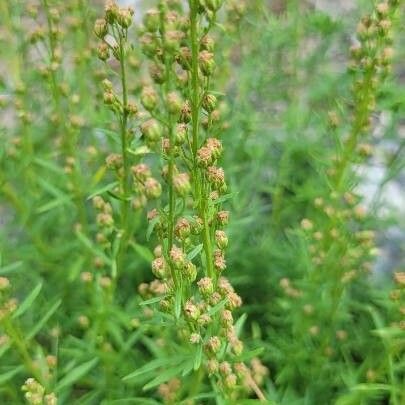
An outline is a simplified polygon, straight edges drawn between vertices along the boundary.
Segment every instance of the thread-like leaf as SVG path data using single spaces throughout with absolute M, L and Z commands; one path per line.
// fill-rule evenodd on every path
M 12 317 L 13 319 L 17 318 L 25 313 L 31 306 L 39 294 L 42 288 L 42 282 L 40 282 L 32 291 L 27 297 L 19 306 L 15 312 L 14 312 Z
M 68 374 L 63 377 L 57 385 L 55 389 L 56 392 L 60 392 L 64 388 L 71 386 L 77 381 L 84 376 L 98 363 L 98 359 L 95 358 L 78 366 L 71 370 Z

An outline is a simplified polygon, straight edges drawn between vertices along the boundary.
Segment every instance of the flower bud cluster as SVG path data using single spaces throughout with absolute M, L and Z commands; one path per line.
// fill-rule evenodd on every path
M 231 395 L 242 382 L 233 366 L 243 351 L 243 344 L 235 331 L 233 311 L 241 306 L 242 300 L 222 273 L 226 268 L 225 251 L 229 242 L 225 228 L 229 221 L 229 213 L 222 208 L 221 199 L 227 191 L 224 169 L 219 164 L 223 151 L 222 142 L 215 136 L 220 116 L 217 97 L 207 87 L 215 72 L 214 41 L 205 26 L 209 27 L 223 1 L 190 2 L 187 17 L 180 2 L 159 1 L 158 7 L 148 10 L 144 16 L 140 42 L 143 54 L 148 63 L 149 78 L 143 82 L 140 92 L 141 118 L 139 133 L 150 151 L 161 155 L 163 184 L 155 180 L 154 168 L 141 163 L 131 167 L 134 184 L 139 193 L 135 203 L 138 208 L 144 207 L 147 200 L 157 198 L 156 208 L 149 211 L 147 215 L 152 236 L 158 241 L 150 268 L 156 280 L 139 285 L 139 293 L 145 300 L 161 297 L 155 309 L 147 308 L 144 316 L 149 317 L 160 311 L 181 319 L 185 326 L 178 330 L 178 337 L 203 351 L 203 363 L 205 371 L 217 379 L 225 393 Z M 160 395 L 166 400 L 175 400 L 177 388 L 168 383 L 159 388 Z M 108 82 L 105 91 L 108 103 L 119 112 L 120 105 Z M 97 31 L 100 37 L 105 36 L 112 15 L 116 13 L 113 8 L 105 19 L 106 23 L 97 22 Z M 215 372 L 209 368 L 214 362 L 223 363 Z M 228 347 L 230 351 L 223 355 L 223 347 Z
M 321 288 L 326 299 L 321 312 L 315 315 L 321 319 L 314 319 L 315 323 L 309 328 L 309 333 L 315 337 L 320 331 L 317 325 L 332 314 L 338 306 L 348 284 L 352 284 L 371 268 L 373 260 L 378 253 L 375 244 L 375 233 L 368 228 L 367 213 L 361 204 L 360 198 L 353 193 L 353 164 L 372 154 L 372 148 L 362 139 L 368 132 L 372 114 L 375 109 L 379 86 L 390 69 L 390 60 L 392 56 L 392 39 L 391 28 L 396 6 L 393 2 L 385 1 L 377 4 L 372 14 L 363 18 L 357 28 L 357 42 L 351 49 L 351 59 L 350 70 L 353 76 L 352 94 L 353 98 L 352 116 L 350 118 L 350 128 L 338 156 L 333 157 L 327 171 L 328 183 L 324 194 L 315 198 L 313 202 L 313 216 L 301 220 L 301 230 L 306 240 L 313 269 L 310 273 L 312 282 L 306 281 L 310 286 L 316 278 L 316 289 Z M 335 112 L 329 112 L 329 123 L 335 132 L 340 129 L 342 118 Z M 316 292 L 310 288 L 302 293 L 305 300 Z M 290 292 L 291 286 L 284 279 L 282 287 L 286 293 Z M 330 340 L 331 331 L 325 331 Z
M 40 383 L 33 378 L 28 378 L 23 385 L 21 389 L 24 393 L 25 398 L 29 404 L 34 405 L 57 405 L 57 396 L 53 393 L 46 394 L 45 389 Z
M 393 319 L 394 321 L 392 326 L 397 327 L 405 332 L 405 272 L 394 272 L 394 280 L 395 286 L 393 290 L 391 291 L 390 296 L 391 301 L 394 303 L 395 312 L 393 315 Z
M 6 277 L 0 276 L 0 323 L 4 319 L 8 317 L 16 310 L 18 305 L 18 301 L 14 298 L 10 296 L 11 290 L 11 285 L 10 280 Z

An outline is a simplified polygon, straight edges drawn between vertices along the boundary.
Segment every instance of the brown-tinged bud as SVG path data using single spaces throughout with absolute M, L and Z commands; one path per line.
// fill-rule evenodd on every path
M 179 173 L 173 177 L 173 186 L 176 193 L 181 196 L 184 197 L 189 194 L 191 190 L 191 186 L 189 176 L 187 173 Z
M 188 128 L 186 124 L 182 123 L 178 124 L 177 123 L 174 134 L 175 142 L 176 145 L 179 146 L 183 145 L 187 138 L 187 132 Z
M 203 167 L 207 167 L 212 163 L 213 159 L 213 154 L 211 149 L 206 146 L 204 146 L 197 150 L 197 162 L 199 166 Z
M 150 119 L 142 124 L 140 128 L 141 132 L 149 142 L 155 142 L 157 141 L 162 137 L 163 131 L 162 127 L 161 126 L 158 121 L 154 119 Z
M 97 19 L 95 22 L 94 28 L 94 32 L 97 37 L 101 39 L 102 39 L 107 35 L 108 31 L 108 27 L 107 23 L 105 19 Z
M 155 199 L 160 197 L 162 192 L 162 188 L 160 183 L 155 179 L 151 177 L 146 180 L 144 185 L 145 187 L 145 193 L 147 198 L 151 199 Z
M 223 149 L 222 144 L 220 140 L 216 138 L 208 138 L 206 141 L 206 147 L 210 149 L 212 154 L 215 159 L 217 159 L 221 156 Z
M 123 28 L 126 29 L 130 27 L 132 23 L 132 20 L 134 12 L 132 8 L 128 7 L 126 8 L 120 8 L 118 12 L 117 19 L 118 24 Z
M 207 371 L 209 375 L 211 375 L 217 373 L 219 369 L 219 364 L 217 360 L 215 359 L 211 359 L 207 361 L 206 366 Z
M 226 304 L 226 307 L 232 311 L 233 310 L 240 307 L 242 304 L 242 300 L 240 296 L 236 293 L 234 292 L 231 292 L 227 293 L 226 297 L 228 300 Z
M 191 227 L 189 221 L 185 218 L 180 218 L 177 222 L 175 228 L 175 233 L 177 237 L 181 240 L 184 240 L 190 236 L 191 231 Z
M 108 23 L 113 24 L 117 17 L 119 12 L 119 8 L 117 4 L 114 0 L 108 0 L 105 5 L 105 16 Z
M 192 56 L 190 48 L 186 47 L 181 47 L 177 55 L 176 56 L 176 60 L 183 69 L 187 71 L 190 69 Z
M 301 220 L 301 228 L 304 230 L 308 231 L 313 229 L 313 224 L 309 219 L 305 218 Z
M 167 96 L 167 106 L 168 110 L 171 114 L 175 115 L 179 114 L 182 108 L 183 104 L 183 102 L 181 98 L 177 92 L 170 92 Z
M 214 354 L 218 353 L 221 347 L 221 342 L 218 336 L 213 336 L 208 339 L 208 340 L 205 347 L 210 354 Z
M 384 2 L 377 4 L 376 9 L 377 13 L 383 16 L 387 15 L 389 11 L 389 4 L 387 2 Z
M 195 345 L 201 342 L 202 339 L 200 334 L 196 333 L 192 333 L 189 340 L 191 344 Z
M 105 61 L 109 58 L 110 54 L 109 55 L 109 50 L 108 45 L 104 43 L 100 43 L 98 46 L 97 51 L 97 55 L 100 60 Z
M 224 361 L 219 364 L 219 372 L 224 376 L 226 376 L 232 373 L 232 368 L 229 362 Z
M 152 57 L 156 55 L 158 45 L 157 40 L 154 34 L 149 33 L 145 33 L 140 39 L 139 41 L 141 45 L 142 52 L 148 57 Z M 150 69 L 150 73 L 152 77 L 152 75 L 151 68 Z
M 191 108 L 190 104 L 188 100 L 186 100 L 183 104 L 180 113 L 179 121 L 182 123 L 189 123 L 191 119 Z
M 131 101 L 130 100 L 127 104 L 126 108 L 125 110 L 129 117 L 133 116 L 132 117 L 136 115 L 138 111 L 138 109 L 135 103 Z
M 106 160 L 106 164 L 107 168 L 116 170 L 121 168 L 123 164 L 123 160 L 122 155 L 115 153 L 107 156 Z
M 223 192 L 226 187 L 225 182 L 225 174 L 223 169 L 219 167 L 214 166 L 210 166 L 207 170 L 207 174 L 208 180 L 211 184 L 213 188 L 214 188 Z
M 215 250 L 214 253 L 214 266 L 218 271 L 222 271 L 226 269 L 226 262 L 224 254 L 222 250 Z
M 162 279 L 167 277 L 168 269 L 168 267 L 164 258 L 162 257 L 158 257 L 152 261 L 152 271 L 154 275 L 158 278 Z
M 231 311 L 226 309 L 221 312 L 221 322 L 224 327 L 227 328 L 233 325 L 233 318 L 232 313 Z
M 221 230 L 216 230 L 215 235 L 215 241 L 219 249 L 225 249 L 228 245 L 228 238 L 225 232 Z
M 184 37 L 184 33 L 181 31 L 175 30 L 171 30 L 166 32 L 164 46 L 165 44 L 165 49 L 169 52 L 173 52 L 177 51 L 180 47 L 181 42 Z
M 145 109 L 149 111 L 153 111 L 156 107 L 158 102 L 158 96 L 156 92 L 153 87 L 149 86 L 147 86 L 142 89 L 141 98 L 141 102 Z
M 197 269 L 195 265 L 190 261 L 187 261 L 185 266 L 183 270 L 183 272 L 185 276 L 190 283 L 194 281 L 196 279 L 197 275 Z
M 141 163 L 139 164 L 131 167 L 131 169 L 132 173 L 136 179 L 142 182 L 144 182 L 147 178 L 151 177 L 151 171 L 148 165 L 144 164 L 145 163 Z
M 184 306 L 184 312 L 186 317 L 191 320 L 197 320 L 200 314 L 198 307 L 190 300 L 186 302 Z
M 213 72 L 215 68 L 215 64 L 214 57 L 213 53 L 212 53 L 208 51 L 204 50 L 200 52 L 199 57 L 199 65 L 202 72 L 205 76 L 210 76 Z
M 219 211 L 217 214 L 217 220 L 220 226 L 226 226 L 229 222 L 229 211 Z
M 213 291 L 214 291 L 213 282 L 211 278 L 209 277 L 204 277 L 197 282 L 197 285 L 202 296 L 206 298 L 212 295 Z
M 405 272 L 395 272 L 394 275 L 394 279 L 397 284 L 403 287 L 404 285 L 405 287 Z
M 158 30 L 159 29 L 160 21 L 160 13 L 158 9 L 153 8 L 146 11 L 143 21 L 144 24 L 146 29 L 150 32 L 154 32 Z
M 0 291 L 4 291 L 10 288 L 10 282 L 8 278 L 4 277 L 0 277 Z
M 215 110 L 215 109 L 217 105 L 217 97 L 212 94 L 206 94 L 203 99 L 202 104 L 203 108 L 209 113 L 210 113 Z
M 201 49 L 204 50 L 211 52 L 213 52 L 214 48 L 215 48 L 215 43 L 214 39 L 210 36 L 209 35 L 205 35 L 201 40 Z
M 223 0 L 204 0 L 204 3 L 205 5 L 210 11 L 215 12 L 222 6 Z
M 162 84 L 166 81 L 165 71 L 164 67 L 159 64 L 155 63 L 154 63 L 150 65 L 149 69 L 149 73 L 154 82 L 158 84 Z
M 185 265 L 185 257 L 184 253 L 181 249 L 174 245 L 170 251 L 170 259 L 176 269 L 182 269 Z
M 191 232 L 195 235 L 196 235 L 200 234 L 203 229 L 203 220 L 199 217 L 194 215 L 193 220 L 191 223 Z

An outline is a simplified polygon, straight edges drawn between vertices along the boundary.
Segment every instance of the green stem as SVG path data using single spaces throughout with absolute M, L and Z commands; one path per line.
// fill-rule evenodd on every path
M 122 181 L 123 199 L 121 202 L 121 223 L 122 233 L 117 265 L 119 274 L 122 271 L 124 255 L 129 239 L 129 221 L 128 217 L 129 213 L 129 203 L 128 199 L 129 193 L 129 162 L 127 148 L 128 110 L 128 94 L 127 85 L 126 68 L 125 63 L 126 59 L 125 42 L 126 36 L 119 32 L 119 46 L 121 78 L 122 98 L 123 113 L 120 121 L 121 151 L 123 162 L 123 177 Z

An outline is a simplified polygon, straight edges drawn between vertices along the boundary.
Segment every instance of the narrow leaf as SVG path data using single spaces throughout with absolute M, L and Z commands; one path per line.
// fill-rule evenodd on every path
M 56 311 L 60 305 L 62 301 L 59 298 L 59 300 L 55 302 L 52 306 L 42 318 L 27 335 L 27 339 L 30 340 L 40 331 L 49 319 Z
M 14 312 L 12 317 L 13 319 L 17 318 L 25 313 L 30 307 L 34 301 L 36 299 L 42 288 L 42 283 L 41 281 L 20 305 L 19 305 L 17 310 Z
M 98 363 L 98 359 L 95 358 L 76 367 L 72 370 L 63 378 L 60 381 L 54 390 L 57 392 L 61 391 L 62 389 L 73 385 L 77 381 L 84 376 Z

